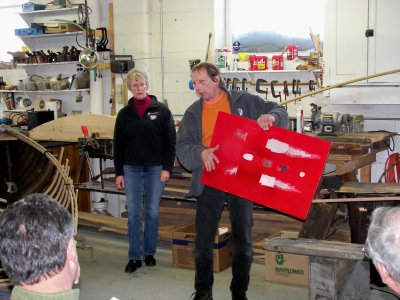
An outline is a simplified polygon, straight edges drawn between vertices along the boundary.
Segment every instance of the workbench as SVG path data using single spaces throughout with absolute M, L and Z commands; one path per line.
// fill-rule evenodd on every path
M 271 251 L 305 255 L 309 256 L 309 299 L 345 300 L 352 299 L 361 299 L 366 300 L 370 299 L 370 273 L 369 264 L 362 250 L 362 245 L 338 242 L 313 240 L 308 239 L 273 238 L 264 245 L 264 249 Z
M 376 160 L 376 154 L 383 151 L 387 150 L 390 144 L 390 139 L 397 135 L 397 133 L 382 131 L 378 131 L 374 132 L 346 133 L 339 133 L 333 136 L 315 136 L 317 137 L 332 142 L 330 153 L 327 162 L 336 166 L 336 171 L 333 175 L 344 175 L 351 182 L 353 178 L 352 173 L 360 168 L 360 182 L 371 183 L 371 166 Z

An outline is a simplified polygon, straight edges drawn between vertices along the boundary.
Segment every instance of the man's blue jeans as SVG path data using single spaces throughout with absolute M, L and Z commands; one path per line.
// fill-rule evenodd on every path
M 237 296 L 241 296 L 247 291 L 250 279 L 249 275 L 253 257 L 252 242 L 253 208 L 253 203 L 247 200 L 211 187 L 205 186 L 203 193 L 197 198 L 196 221 L 196 229 L 195 248 L 194 252 L 196 269 L 195 282 L 195 291 L 201 294 L 212 292 L 213 280 L 213 245 L 221 214 L 223 210 L 225 201 L 227 203 L 230 215 L 230 221 L 232 230 L 233 244 L 232 269 L 232 279 L 230 287 L 232 294 Z
M 158 238 L 159 208 L 160 201 L 165 184 L 160 181 L 160 174 L 163 166 L 155 166 L 145 167 L 143 166 L 123 165 L 124 175 L 125 190 L 128 212 L 128 227 L 129 249 L 129 259 L 134 260 L 143 260 L 145 255 L 155 255 L 157 246 Z M 144 223 L 142 221 L 143 209 L 144 211 Z

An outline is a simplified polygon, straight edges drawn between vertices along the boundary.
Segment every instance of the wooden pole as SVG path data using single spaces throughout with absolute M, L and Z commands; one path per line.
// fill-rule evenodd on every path
M 371 75 L 358 78 L 343 82 L 335 84 L 334 85 L 322 88 L 315 91 L 309 92 L 299 96 L 292 98 L 280 103 L 280 105 L 284 105 L 301 99 L 310 96 L 332 89 L 346 85 L 365 80 L 373 78 L 392 74 L 400 72 L 400 69 L 396 69 L 394 70 L 388 71 Z
M 342 198 L 322 199 L 315 199 L 311 202 L 313 203 L 336 203 L 355 202 L 361 202 L 380 201 L 399 201 L 400 197 L 398 196 L 388 196 L 384 197 L 376 197 L 350 198 Z

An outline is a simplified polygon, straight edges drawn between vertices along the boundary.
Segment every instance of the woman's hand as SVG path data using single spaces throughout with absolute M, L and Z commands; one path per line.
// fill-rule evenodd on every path
M 162 170 L 160 174 L 160 181 L 164 183 L 165 183 L 169 180 L 170 176 L 170 172 L 166 170 Z
M 124 176 L 122 175 L 118 176 L 116 178 L 116 185 L 117 189 L 119 189 L 123 190 L 124 188 Z

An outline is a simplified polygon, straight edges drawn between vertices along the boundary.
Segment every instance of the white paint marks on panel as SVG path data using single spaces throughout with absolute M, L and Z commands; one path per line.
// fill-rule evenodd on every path
M 229 167 L 225 168 L 224 173 L 225 176 L 229 176 L 236 175 L 238 170 L 238 166 L 234 166 L 236 167 Z
M 248 161 L 252 161 L 254 157 L 253 155 L 249 153 L 245 153 L 243 156 L 244 159 Z
M 276 178 L 265 174 L 262 174 L 260 178 L 259 183 L 264 186 L 273 187 L 274 187 L 276 180 Z
M 300 192 L 300 191 L 296 189 L 297 188 L 287 183 L 283 182 L 279 180 L 275 177 L 270 176 L 265 174 L 261 174 L 261 176 L 259 182 L 261 185 L 269 187 L 276 188 L 287 191 L 292 192 Z
M 241 129 L 237 129 L 235 132 L 235 135 L 240 139 L 244 141 L 246 141 L 248 134 L 248 132 L 246 132 Z
M 287 143 L 280 141 L 276 139 L 270 139 L 267 141 L 266 148 L 269 149 L 271 152 L 285 154 L 289 156 L 294 157 L 313 159 L 320 159 L 319 155 L 312 154 L 304 151 L 304 150 L 292 147 Z

